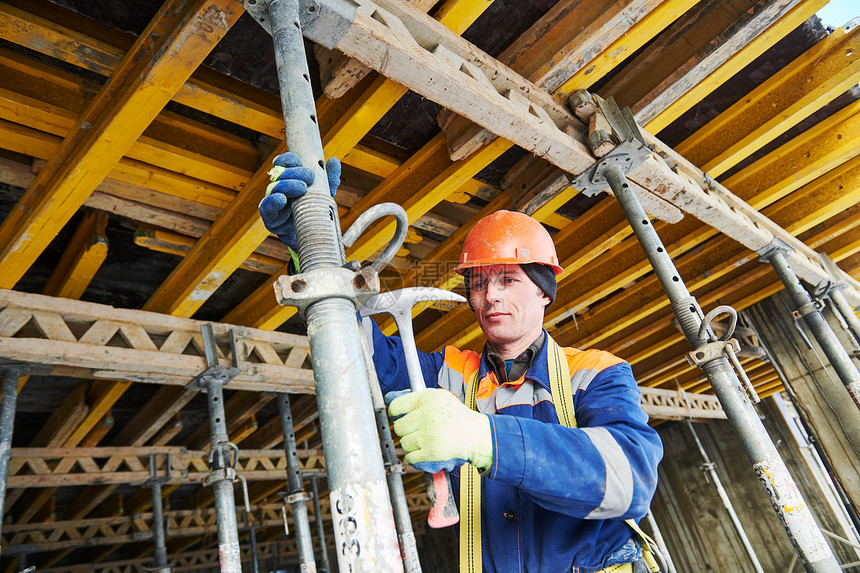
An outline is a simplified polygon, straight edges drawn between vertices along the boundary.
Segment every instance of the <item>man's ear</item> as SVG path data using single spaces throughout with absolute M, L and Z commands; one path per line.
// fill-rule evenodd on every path
M 551 304 L 552 300 L 542 289 L 538 288 L 538 292 L 540 297 L 544 300 L 544 306 L 545 308 L 549 305 Z

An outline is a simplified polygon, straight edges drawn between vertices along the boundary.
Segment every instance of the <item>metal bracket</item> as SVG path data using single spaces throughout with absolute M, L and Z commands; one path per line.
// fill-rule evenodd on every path
M 572 187 L 579 190 L 587 196 L 593 196 L 610 189 L 604 174 L 609 166 L 618 166 L 626 174 L 651 156 L 651 152 L 646 146 L 635 140 L 623 142 L 607 155 L 596 162 L 593 166 L 574 177 L 568 177 Z
M 172 573 L 173 569 L 173 565 L 174 564 L 170 563 L 166 565 L 161 567 L 155 566 L 151 567 L 143 565 L 139 565 L 140 570 L 149 573 L 159 572 L 164 573 Z
M 778 236 L 774 236 L 772 242 L 755 252 L 760 256 L 760 262 L 770 263 L 771 256 L 776 252 L 781 252 L 785 254 L 793 252 L 794 250 L 787 242 Z
M 203 486 L 206 487 L 210 486 L 219 481 L 229 480 L 231 483 L 236 481 L 236 470 L 232 467 L 228 467 L 226 468 L 222 468 L 211 471 L 203 480 Z
M 740 345 L 737 339 L 732 338 L 728 340 L 720 340 L 708 343 L 687 354 L 686 357 L 689 364 L 694 367 L 699 367 L 712 360 L 722 357 L 726 351 L 726 346 L 730 346 L 735 352 L 740 352 Z
M 796 310 L 792 310 L 791 314 L 794 319 L 798 320 L 807 315 L 822 311 L 824 307 L 823 303 L 820 299 L 816 299 L 803 305 Z
M 281 275 L 274 284 L 277 302 L 285 306 L 295 306 L 304 314 L 308 306 L 322 299 L 334 297 L 350 299 L 359 308 L 371 297 L 381 291 L 377 272 L 371 267 L 365 267 L 356 272 L 342 267 L 328 267 L 315 269 L 296 275 Z
M 213 382 L 221 382 L 222 387 L 238 375 L 240 371 L 238 363 L 238 353 L 234 331 L 229 330 L 232 353 L 232 367 L 229 368 L 221 365 L 218 358 L 217 348 L 212 325 L 207 323 L 201 326 L 201 330 L 207 367 L 204 371 L 189 382 L 186 386 L 189 390 L 207 392 L 209 384 Z
M 386 473 L 390 475 L 393 474 L 404 474 L 404 465 L 397 463 L 399 464 L 391 464 L 385 468 Z
M 322 3 L 316 0 L 299 0 L 299 20 L 304 35 L 313 41 L 332 50 L 354 20 L 359 3 L 349 0 L 326 0 Z M 273 35 L 269 6 L 269 0 L 240 0 L 245 10 L 269 35 Z
M 284 496 L 285 503 L 292 504 L 298 502 L 305 502 L 310 501 L 313 499 L 312 495 L 303 491 L 302 491 L 291 494 Z
M 152 485 L 159 484 L 163 485 L 170 481 L 172 468 L 171 458 L 171 454 L 167 452 L 166 467 L 167 475 L 159 477 L 156 475 L 155 462 L 155 458 L 156 454 L 150 454 L 149 458 L 150 460 L 150 478 L 142 485 L 146 487 L 152 487 Z

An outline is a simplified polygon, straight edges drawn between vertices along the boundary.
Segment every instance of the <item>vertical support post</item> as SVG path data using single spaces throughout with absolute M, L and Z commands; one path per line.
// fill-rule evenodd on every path
M 311 476 L 311 482 L 312 486 L 314 510 L 319 550 L 321 555 L 320 562 L 319 573 L 331 573 L 327 550 L 324 526 L 319 498 L 318 476 Z
M 247 481 L 243 475 L 239 474 L 237 477 L 241 480 L 243 493 L 245 512 L 244 516 L 246 525 L 250 531 L 251 558 L 252 560 L 253 573 L 259 573 L 259 567 L 257 551 L 256 532 L 256 527 L 251 524 L 251 513 Z
M 403 467 L 398 458 L 391 432 L 385 403 L 374 366 L 370 349 L 372 345 L 372 335 L 371 318 L 367 316 L 362 318 L 363 331 L 362 346 L 369 378 L 371 395 L 383 457 L 396 528 L 405 570 L 406 573 L 421 573 L 421 567 L 414 533 L 402 479 Z M 406 358 L 417 357 L 417 353 L 406 352 Z M 404 340 L 412 338 L 410 333 Z M 420 365 L 418 371 L 420 377 Z
M 857 316 L 855 311 L 845 298 L 841 291 L 845 285 L 836 283 L 829 292 L 829 297 L 833 302 L 836 309 L 843 318 L 848 326 L 850 332 L 857 343 L 860 344 L 860 320 Z
M 207 396 L 210 431 L 210 449 L 209 460 L 212 472 L 207 477 L 203 485 L 212 485 L 214 493 L 221 572 L 226 573 L 241 573 L 241 559 L 237 526 L 235 500 L 233 494 L 233 483 L 235 479 L 235 468 L 230 458 L 230 448 L 235 448 L 228 440 L 223 399 L 223 383 L 218 378 L 208 381 Z
M 652 535 L 657 544 L 662 556 L 666 570 L 664 573 L 677 573 L 677 570 L 672 559 L 667 546 L 660 530 L 651 510 L 650 509 L 646 515 L 645 519 L 652 532 Z
M 840 568 L 807 506 L 751 403 L 747 393 L 725 355 L 721 353 L 698 363 L 706 375 L 728 418 L 737 433 L 759 479 L 807 572 L 839 573 Z M 669 298 L 679 324 L 694 352 L 707 356 L 706 349 L 708 342 L 700 332 L 704 316 L 694 297 L 690 294 L 649 219 L 627 181 L 625 174 L 617 164 L 606 162 L 607 167 L 603 173 L 640 243 L 661 285 Z
M 856 406 L 860 409 L 860 373 L 843 346 L 811 298 L 787 263 L 783 252 L 779 246 L 773 245 L 764 252 L 760 252 L 761 259 L 766 262 L 770 262 L 786 289 L 796 307 L 795 313 L 801 316 L 824 352 L 837 375 L 845 386 Z
M 298 548 L 301 571 L 312 573 L 316 571 L 313 548 L 313 542 L 310 530 L 307 508 L 308 495 L 304 492 L 300 466 L 298 460 L 289 397 L 288 393 L 279 393 L 278 398 L 278 405 L 287 464 L 287 493 L 286 500 L 292 508 L 295 534 Z
M 9 463 L 10 459 L 19 379 L 26 373 L 24 366 L 6 366 L 0 369 L 0 377 L 2 377 L 2 397 L 0 401 L 0 528 L 2 528 L 2 518 L 5 507 L 5 496 L 7 487 Z
M 162 485 L 159 479 L 153 479 L 150 484 L 153 509 L 153 528 L 154 554 L 152 571 L 171 571 L 167 564 L 167 553 L 162 502 Z
M 715 465 L 710 459 L 700 440 L 691 420 L 687 419 L 685 422 L 701 456 L 703 461 L 702 467 L 713 484 L 725 508 L 729 515 L 733 525 L 751 561 L 754 568 L 757 573 L 764 573 L 763 569 L 739 519 L 715 469 Z
M 341 571 L 374 572 L 403 571 L 378 439 L 376 433 L 354 304 L 347 298 L 329 297 L 310 304 L 305 313 L 314 374 L 322 438 L 325 454 L 339 567 Z M 269 0 L 268 4 L 285 124 L 286 144 L 315 172 L 315 179 L 305 195 L 292 202 L 301 272 L 342 266 L 345 261 L 336 206 L 328 188 L 322 147 L 302 34 L 298 0 Z M 318 6 L 312 3 L 305 7 L 309 15 L 316 12 Z

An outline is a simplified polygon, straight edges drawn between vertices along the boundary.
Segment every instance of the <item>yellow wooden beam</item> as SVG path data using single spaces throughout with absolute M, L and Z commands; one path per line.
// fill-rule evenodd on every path
M 711 175 L 717 177 L 822 107 L 860 81 L 860 33 L 856 27 L 848 33 L 842 27 L 823 39 L 675 147 L 676 151 Z
M 89 410 L 86 416 L 65 441 L 62 447 L 74 447 L 81 443 L 88 436 L 90 432 L 108 413 L 115 403 L 132 384 L 128 381 L 97 381 L 93 382 L 87 394 L 87 399 Z
M 652 133 L 657 133 L 694 106 L 730 78 L 822 8 L 830 0 L 806 0 L 791 9 L 768 28 L 746 44 L 706 77 L 667 106 L 650 120 L 644 122 L 644 127 Z
M 749 166 L 722 181 L 723 185 L 754 208 L 761 210 L 830 170 L 860 154 L 860 101 L 856 101 L 812 127 Z
M 47 246 L 58 232 L 131 146 L 241 13 L 240 5 L 230 0 L 201 0 L 188 6 L 178 0 L 168 0 L 85 113 L 0 228 L 0 287 L 12 288 Z
M 454 32 L 461 35 L 493 2 L 493 0 L 446 0 L 434 13 L 434 17 L 441 23 L 445 25 Z
M 567 79 L 553 94 L 559 100 L 566 103 L 571 94 L 580 89 L 587 89 L 643 46 L 693 6 L 699 0 L 665 0 L 628 29 L 624 35 L 613 42 L 604 50 Z
M 776 203 L 762 210 L 764 215 L 794 235 L 798 235 L 825 221 L 851 207 L 860 203 L 860 156 L 857 156 L 814 180 Z
M 246 186 L 197 242 L 188 254 L 160 286 L 143 307 L 146 310 L 171 314 L 178 316 L 190 317 L 229 276 L 247 259 L 269 234 L 257 212 L 259 197 L 268 180 L 266 166 L 271 164 L 272 156 L 248 181 Z M 281 153 L 287 149 L 282 144 L 273 154 Z
M 105 229 L 107 222 L 107 214 L 103 212 L 88 212 L 84 216 L 51 275 L 42 293 L 45 294 L 65 298 L 79 299 L 106 258 L 108 250 L 108 241 L 105 235 Z

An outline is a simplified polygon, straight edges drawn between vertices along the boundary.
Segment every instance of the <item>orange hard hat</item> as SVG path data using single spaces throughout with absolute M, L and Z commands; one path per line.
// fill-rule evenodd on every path
M 521 264 L 536 263 L 550 266 L 556 276 L 564 271 L 559 262 L 553 241 L 547 230 L 536 220 L 524 213 L 501 210 L 483 218 L 470 230 L 465 239 L 458 266 L 455 271 L 462 275 L 466 270 L 474 267 L 498 264 Z

